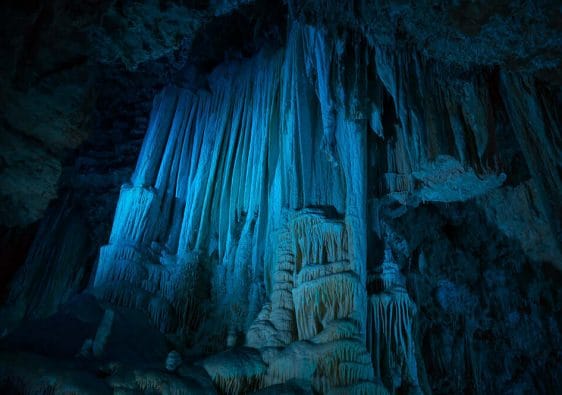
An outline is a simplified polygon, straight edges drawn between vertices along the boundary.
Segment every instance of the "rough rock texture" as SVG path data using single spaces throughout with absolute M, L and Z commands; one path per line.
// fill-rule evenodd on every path
M 0 390 L 7 392 L 79 392 L 234 393 L 431 394 L 469 393 L 490 394 L 555 393 L 562 383 L 561 295 L 562 187 L 560 63 L 561 58 L 560 7 L 554 3 L 505 2 L 285 1 L 145 1 L 86 2 L 83 8 L 61 1 L 13 6 L 12 41 L 0 50 L 8 53 L 1 93 L 7 103 L 2 113 L 2 244 L 7 263 L 2 262 L 3 304 L 0 313 Z M 77 37 L 73 45 L 49 44 L 71 32 Z
M 250 7 L 242 2 L 173 1 L 155 0 L 140 2 L 127 0 L 113 1 L 88 1 L 79 4 L 70 0 L 11 0 L 3 3 L 1 21 L 3 42 L 0 51 L 3 60 L 0 66 L 0 97 L 5 104 L 0 114 L 1 202 L 0 225 L 10 227 L 28 225 L 42 217 L 50 202 L 59 195 L 58 186 L 65 162 L 74 158 L 72 152 L 91 134 L 96 134 L 97 110 L 102 112 L 102 118 L 114 112 L 105 99 L 108 90 L 115 89 L 115 81 L 128 92 L 128 85 L 142 85 L 159 88 L 168 81 L 178 79 L 194 80 L 197 67 L 212 67 L 222 60 L 227 52 L 235 51 L 244 44 L 246 52 L 254 50 L 269 32 L 269 21 L 278 19 L 275 15 L 264 17 L 265 7 Z M 251 21 L 258 18 L 266 20 L 263 29 L 252 27 Z M 191 51 L 193 41 L 204 46 L 202 51 Z M 190 76 L 176 74 L 184 68 L 192 71 Z M 221 25 L 235 27 L 221 33 Z M 222 41 L 207 37 L 231 37 Z M 220 20 L 225 13 L 234 14 L 229 18 Z M 278 6 L 267 8 L 268 12 L 278 10 Z M 188 56 L 192 59 L 188 65 L 186 61 Z M 143 116 L 149 115 L 145 108 Z

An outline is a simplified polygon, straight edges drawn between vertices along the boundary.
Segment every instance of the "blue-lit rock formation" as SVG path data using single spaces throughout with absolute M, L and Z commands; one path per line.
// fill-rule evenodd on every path
M 366 120 L 346 115 L 357 104 L 356 82 L 347 83 L 327 76 L 334 45 L 318 30 L 296 24 L 292 27 L 286 50 L 276 53 L 262 53 L 252 60 L 226 64 L 210 76 L 210 91 L 190 92 L 168 87 L 156 98 L 149 128 L 131 184 L 122 187 L 109 245 L 102 248 L 94 285 L 103 298 L 113 303 L 145 310 L 160 330 L 184 336 L 193 346 L 223 348 L 244 343 L 244 334 L 250 329 L 247 343 L 259 348 L 285 346 L 298 341 L 315 339 L 322 352 L 311 352 L 318 358 L 332 357 L 331 365 L 313 375 L 316 363 L 305 369 L 287 357 L 268 374 L 262 371 L 256 379 L 273 385 L 293 378 L 314 379 L 318 391 L 374 379 L 365 344 L 367 303 L 366 282 Z M 234 383 L 239 378 L 219 376 L 223 373 L 210 374 L 217 383 Z M 347 351 L 358 355 L 340 366 Z M 252 326 L 259 312 L 260 319 Z M 293 365 L 294 373 L 287 371 Z
M 409 257 L 408 242 L 398 240 L 386 216 L 389 204 L 407 209 L 428 202 L 449 203 L 490 199 L 506 180 L 506 175 L 489 162 L 489 107 L 477 81 L 465 81 L 460 85 L 434 85 L 432 91 L 423 81 L 423 61 L 378 47 L 367 49 L 352 39 L 330 37 L 324 30 L 295 23 L 291 28 L 286 48 L 276 53 L 262 53 L 250 60 L 228 63 L 212 72 L 209 90 L 193 92 L 171 87 L 164 89 L 155 100 L 149 128 L 131 183 L 122 187 L 109 244 L 102 248 L 94 282 L 96 292 L 109 302 L 144 311 L 161 331 L 177 335 L 192 347 L 207 351 L 246 345 L 262 351 L 262 360 L 239 361 L 236 350 L 202 364 L 218 387 L 225 393 L 242 392 L 298 379 L 308 383 L 318 392 L 392 393 L 398 387 L 421 393 L 419 375 L 426 376 L 416 348 L 413 329 L 417 310 L 392 255 L 392 248 Z M 382 284 L 380 292 L 368 293 L 367 268 L 378 264 L 367 260 L 368 245 L 376 237 L 388 245 L 383 264 L 369 275 L 369 282 Z M 382 198 L 369 199 L 367 158 L 376 161 Z M 499 75 L 500 88 L 522 97 L 517 76 Z M 390 130 L 381 116 L 391 110 L 396 118 Z M 550 244 L 549 253 L 560 259 L 555 240 L 541 239 Z M 393 109 L 384 108 L 384 96 L 392 99 Z M 535 193 L 542 185 L 528 185 L 527 194 Z M 374 148 L 366 142 L 370 134 L 376 142 Z M 539 207 L 549 204 L 537 195 Z M 534 121 L 530 125 L 544 130 L 545 126 Z M 530 254 L 540 254 L 525 242 Z M 547 153 L 538 167 L 550 160 Z M 368 227 L 375 229 L 370 241 Z M 521 240 L 529 235 L 512 234 Z M 247 363 L 248 369 L 233 368 Z
M 110 23 L 91 30 L 101 62 L 116 60 L 132 70 L 174 51 L 192 58 L 179 66 L 169 59 L 141 75 L 149 79 L 122 93 L 106 87 L 104 101 L 114 94 L 124 121 L 105 109 L 97 136 L 76 156 L 73 169 L 65 169 L 62 198 L 51 206 L 37 228 L 23 260 L 0 299 L 0 393 L 345 394 L 553 394 L 562 384 L 561 288 L 562 170 L 559 89 L 537 76 L 552 60 L 542 53 L 518 69 L 508 68 L 509 49 L 498 45 L 496 55 L 489 49 L 490 32 L 473 26 L 436 25 L 435 30 L 453 36 L 436 40 L 427 17 L 446 5 L 419 6 L 419 16 L 407 4 L 378 8 L 367 2 L 279 2 L 285 25 L 266 18 L 266 2 L 239 1 L 189 2 L 145 2 L 113 2 L 104 14 Z M 226 54 L 218 58 L 206 46 L 214 35 L 247 21 L 256 18 L 239 47 L 229 48 L 227 38 L 216 46 Z M 136 22 L 147 29 L 145 40 L 126 45 Z M 467 64 L 463 64 L 454 36 L 475 44 L 466 50 Z M 463 3 L 450 9 L 450 18 L 457 23 L 459 9 L 476 12 Z M 0 239 L 5 247 L 20 234 L 17 230 Z M 154 77 L 177 66 L 172 79 Z M 525 52 L 530 44 L 525 41 L 512 50 Z M 379 24 L 370 26 L 368 18 L 378 16 Z M 111 35 L 112 23 L 123 34 Z M 182 48 L 175 37 L 186 34 Z M 126 72 L 114 78 L 134 78 Z M 150 116 L 144 106 L 152 100 Z M 35 207 L 26 220 L 39 214 Z

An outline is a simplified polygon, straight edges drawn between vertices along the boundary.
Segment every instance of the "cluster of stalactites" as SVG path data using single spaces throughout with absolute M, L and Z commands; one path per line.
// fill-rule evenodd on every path
M 356 274 L 346 271 L 318 278 L 304 283 L 293 289 L 293 296 L 299 339 L 307 339 L 315 335 L 328 325 L 328 323 L 334 320 L 344 318 L 350 318 L 358 308 L 357 302 L 358 296 L 365 292 L 363 287 Z
M 220 264 L 213 277 L 218 299 L 237 301 L 238 305 L 225 308 L 239 331 L 253 301 L 259 303 L 260 298 L 245 294 L 259 279 L 263 269 L 259 265 L 264 246 L 258 242 L 264 235 L 266 216 L 258 216 L 266 193 L 267 152 L 275 127 L 271 122 L 278 112 L 279 72 L 281 60 L 279 54 L 218 70 L 212 78 L 212 94 L 205 92 L 193 93 L 171 87 L 164 89 L 155 99 L 149 127 L 131 184 L 122 186 L 109 244 L 102 248 L 95 281 L 101 292 L 109 301 L 146 311 L 159 328 L 166 331 L 196 326 L 199 319 L 199 309 L 193 308 L 193 290 L 197 285 L 202 256 L 219 253 Z
M 350 391 L 354 393 L 373 393 L 378 387 L 374 384 L 372 362 L 361 336 L 361 323 L 357 318 L 362 310 L 361 300 L 367 297 L 365 288 L 349 260 L 347 225 L 342 218 L 327 215 L 325 209 L 305 209 L 290 212 L 284 226 L 277 233 L 277 245 L 275 262 L 272 268 L 271 303 L 266 304 L 247 334 L 247 344 L 262 349 L 268 366 L 263 383 L 264 387 L 294 380 L 303 380 L 311 385 L 314 390 L 323 393 Z
M 400 272 L 399 268 L 393 258 L 391 250 L 387 247 L 384 260 L 376 274 L 371 277 L 369 281 L 378 281 L 382 291 L 369 296 L 368 327 L 368 347 L 371 353 L 376 378 L 379 382 L 383 382 L 394 390 L 402 385 L 404 379 L 410 387 L 419 388 L 418 379 L 417 364 L 415 356 L 414 332 L 414 321 L 417 310 L 416 306 L 409 296 L 406 290 L 403 277 Z
M 211 77 L 211 94 L 201 91 L 194 94 L 190 92 L 168 87 L 156 98 L 148 130 L 132 181 L 133 185 L 155 190 L 158 202 L 156 210 L 160 220 L 154 223 L 136 224 L 142 228 L 154 228 L 151 237 L 160 241 L 170 253 L 182 255 L 188 251 L 206 249 L 213 236 L 210 231 L 213 224 L 217 229 L 218 245 L 220 256 L 226 255 L 228 238 L 237 239 L 244 224 L 239 223 L 247 217 L 250 221 L 259 211 L 264 192 L 263 181 L 266 177 L 266 159 L 271 129 L 275 127 L 271 122 L 278 112 L 279 77 L 281 60 L 278 54 L 270 58 L 260 57 L 243 65 L 232 64 L 218 69 Z M 124 221 L 116 216 L 115 229 Z
M 291 29 L 286 49 L 272 54 L 261 53 L 251 60 L 232 62 L 218 67 L 209 78 L 210 91 L 192 92 L 167 86 L 156 98 L 147 133 L 131 183 L 123 186 L 108 246 L 102 248 L 95 283 L 108 300 L 147 311 L 158 327 L 165 331 L 196 326 L 201 319 L 193 291 L 201 281 L 199 270 L 207 273 L 213 307 L 226 324 L 225 330 L 233 339 L 246 330 L 265 300 L 264 281 L 271 301 L 272 317 L 284 316 L 278 323 L 285 334 L 278 340 L 286 344 L 295 334 L 296 324 L 279 312 L 278 306 L 288 311 L 294 308 L 292 288 L 297 286 L 298 303 L 307 305 L 307 285 L 293 283 L 303 266 L 349 262 L 341 281 L 328 276 L 317 280 L 331 283 L 324 302 L 335 307 L 332 316 L 337 319 L 353 313 L 361 322 L 366 298 L 361 285 L 365 280 L 364 265 L 366 244 L 363 219 L 366 215 L 364 164 L 366 124 L 349 115 L 349 103 L 357 100 L 360 62 L 352 61 L 353 82 L 345 80 L 342 44 L 330 39 L 324 30 L 295 23 Z M 302 213 L 291 221 L 288 247 L 294 254 L 290 269 L 279 268 L 268 274 L 266 244 L 280 226 L 278 213 L 285 209 Z M 329 207 L 339 213 L 338 220 L 307 211 L 304 207 Z M 278 277 L 273 291 L 268 276 Z
M 95 289 L 96 293 L 111 303 L 145 312 L 157 328 L 164 332 L 184 331 L 188 329 L 197 327 L 202 319 L 201 312 L 192 296 L 192 289 L 197 283 L 198 272 L 196 267 L 197 261 L 193 259 L 187 260 L 183 264 L 167 265 L 162 265 L 154 261 L 153 257 L 130 245 L 111 244 L 103 247 L 100 252 L 100 263 L 95 282 Z
M 311 210 L 303 210 L 296 218 L 292 220 L 293 236 L 295 244 L 294 249 L 298 260 L 296 270 L 298 271 L 308 265 L 323 264 L 348 260 L 348 237 L 345 223 L 340 220 L 328 218 Z

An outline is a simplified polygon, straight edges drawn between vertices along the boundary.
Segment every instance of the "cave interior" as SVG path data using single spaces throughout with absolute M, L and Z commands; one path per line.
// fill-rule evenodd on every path
M 560 394 L 562 383 L 562 9 L 559 1 L 261 0 L 4 0 L 1 13 L 0 110 L 0 394 L 375 394 L 400 395 L 461 394 Z

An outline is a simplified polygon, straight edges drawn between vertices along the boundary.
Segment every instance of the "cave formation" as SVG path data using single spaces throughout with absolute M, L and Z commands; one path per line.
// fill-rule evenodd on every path
M 79 6 L 69 0 L 8 2 L 5 8 L 2 78 L 0 220 L 0 393 L 305 394 L 556 394 L 562 385 L 562 150 L 561 117 L 562 9 L 554 1 L 540 6 L 529 2 L 273 1 L 89 1 Z

